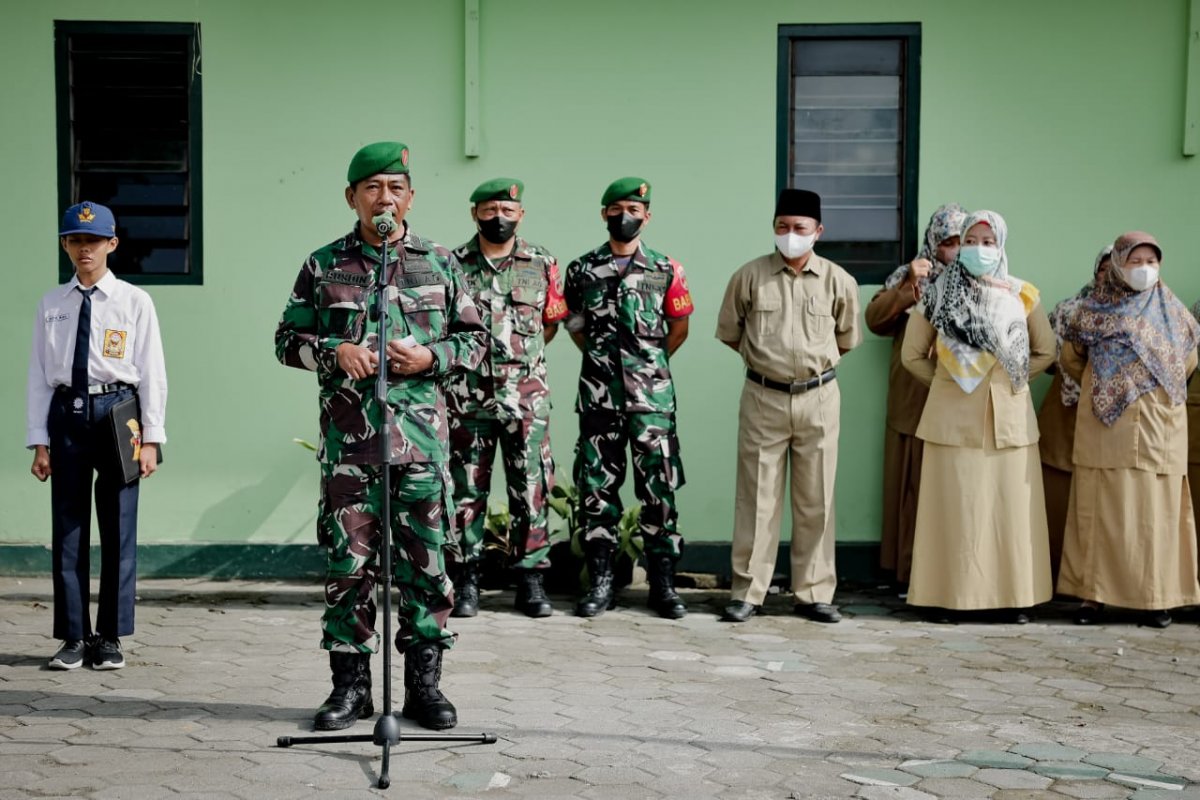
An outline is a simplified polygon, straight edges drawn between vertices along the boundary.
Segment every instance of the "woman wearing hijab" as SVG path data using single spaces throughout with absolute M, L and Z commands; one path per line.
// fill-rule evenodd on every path
M 1052 368 L 1054 376 L 1038 415 L 1039 441 L 1049 538 L 1052 581 L 1056 581 L 1060 563 L 1072 477 L 1072 463 L 1077 407 L 1080 395 L 1079 383 L 1059 369 Z M 1049 315 L 1056 341 L 1056 353 L 1061 353 L 1063 324 L 1083 300 L 1089 296 L 1110 265 L 1112 246 L 1108 244 L 1098 255 L 1094 263 L 1092 280 L 1075 295 L 1058 303 Z
M 892 272 L 865 309 L 866 324 L 874 334 L 893 337 L 890 363 L 884 449 L 884 498 L 880 564 L 903 587 L 907 584 L 910 572 L 922 453 L 921 442 L 915 435 L 928 392 L 927 387 L 901 366 L 900 358 L 901 347 L 909 314 L 926 289 L 957 256 L 966 210 L 954 203 L 940 206 L 933 214 L 925 231 L 923 246 L 916 259 Z
M 1187 475 L 1188 448 L 1186 398 L 1188 377 L 1196 365 L 1200 328 L 1189 311 L 1159 279 L 1162 250 L 1152 235 L 1134 230 L 1114 242 L 1111 269 L 1089 298 L 1083 300 L 1066 321 L 1060 363 L 1063 370 L 1081 384 L 1081 402 L 1077 413 L 1073 477 L 1058 590 L 1083 600 L 1074 621 L 1086 625 L 1100 620 L 1105 603 L 1140 610 L 1145 624 L 1161 628 L 1171 624 L 1170 609 L 1200 602 L 1200 585 L 1197 580 L 1197 539 Z
M 979 210 L 968 217 L 957 260 L 928 289 L 908 321 L 901 357 L 904 366 L 931 389 L 916 434 L 924 443 L 924 448 L 908 603 L 931 608 L 934 619 L 951 619 L 962 611 L 1001 610 L 1003 619 L 1020 623 L 1028 622 L 1027 608 L 1051 599 L 1048 536 L 1038 452 L 1038 430 L 1028 382 L 1052 363 L 1054 352 L 1054 336 L 1034 285 L 1010 276 L 1005 249 L 1008 228 L 999 213 Z

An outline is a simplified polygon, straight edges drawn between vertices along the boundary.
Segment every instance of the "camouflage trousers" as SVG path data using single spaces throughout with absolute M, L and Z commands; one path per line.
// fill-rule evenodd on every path
M 511 561 L 514 567 L 529 569 L 549 567 L 549 538 L 546 500 L 553 486 L 554 468 L 549 439 L 548 420 L 531 415 L 509 420 L 462 417 L 450 415 L 451 471 L 454 489 L 456 531 L 446 555 L 451 564 L 477 562 L 483 557 L 486 513 L 497 444 L 501 450 L 510 518 Z
M 677 560 L 682 550 L 683 540 L 677 529 L 677 509 L 674 492 L 685 483 L 673 414 L 605 412 L 588 411 L 580 414 L 580 434 L 575 453 L 574 476 L 580 496 L 581 527 L 585 549 L 592 543 L 619 542 L 618 525 L 623 509 L 619 492 L 626 475 L 626 446 L 632 454 L 635 494 L 642 507 L 639 524 L 647 555 L 668 555 Z
M 322 540 L 328 544 L 322 647 L 327 650 L 368 653 L 378 651 L 380 638 L 376 630 L 376 588 L 381 576 L 379 552 L 382 536 L 382 470 L 381 466 L 322 463 L 322 501 L 318 524 Z M 447 477 L 444 464 L 412 463 L 391 466 L 392 566 L 399 601 L 396 646 L 401 651 L 414 642 L 436 641 L 449 648 L 455 636 L 444 627 L 453 605 L 453 590 L 444 568 L 443 550 L 447 536 Z

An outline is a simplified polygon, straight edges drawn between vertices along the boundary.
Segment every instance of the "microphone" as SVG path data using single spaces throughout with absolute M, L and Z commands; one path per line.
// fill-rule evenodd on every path
M 397 229 L 397 223 L 394 217 L 389 213 L 384 213 L 372 217 L 372 224 L 374 225 L 379 236 L 386 238 Z

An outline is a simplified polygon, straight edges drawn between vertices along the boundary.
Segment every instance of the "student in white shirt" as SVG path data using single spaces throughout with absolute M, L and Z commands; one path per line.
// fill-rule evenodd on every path
M 54 594 L 54 637 L 64 643 L 48 664 L 53 669 L 75 669 L 88 660 L 95 669 L 120 669 L 125 663 L 119 637 L 133 634 L 136 573 L 136 524 L 139 482 L 157 469 L 159 445 L 165 441 L 166 376 L 158 321 L 152 300 L 144 290 L 118 279 L 107 267 L 108 256 L 117 248 L 115 217 L 107 207 L 85 201 L 66 210 L 60 228 L 60 242 L 76 269 L 73 279 L 43 295 L 34 322 L 27 391 L 27 448 L 35 450 L 31 473 L 42 482 L 50 478 L 52 506 L 52 574 Z M 136 396 L 140 407 L 140 427 L 134 422 L 127 432 L 138 460 L 139 477 L 126 484 L 109 413 L 115 404 Z M 93 479 L 101 561 L 99 598 L 95 628 L 91 623 L 89 550 Z

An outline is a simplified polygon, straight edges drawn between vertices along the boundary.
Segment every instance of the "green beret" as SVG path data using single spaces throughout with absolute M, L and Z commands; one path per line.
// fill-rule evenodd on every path
M 651 192 L 650 184 L 642 178 L 636 177 L 626 177 L 617 180 L 610 184 L 603 194 L 601 203 L 602 207 L 606 207 L 614 202 L 627 199 L 640 201 L 649 205 Z
M 512 201 L 520 203 L 523 195 L 524 185 L 522 181 L 510 178 L 495 178 L 479 185 L 470 196 L 470 203 L 475 204 L 490 200 Z
M 347 182 L 353 184 L 378 173 L 399 174 L 408 174 L 409 151 L 406 145 L 400 142 L 377 142 L 363 147 L 357 151 L 350 163 L 347 174 Z

